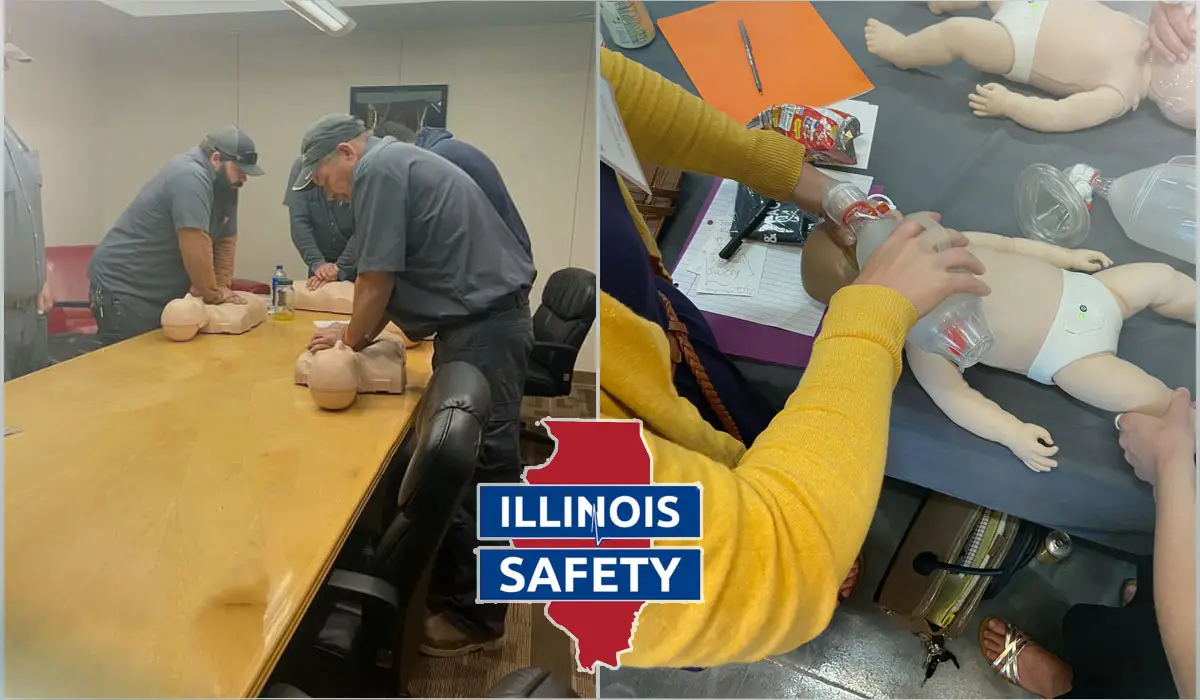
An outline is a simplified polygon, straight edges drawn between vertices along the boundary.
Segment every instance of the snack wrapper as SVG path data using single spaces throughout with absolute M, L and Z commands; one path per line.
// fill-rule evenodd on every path
M 776 131 L 804 145 L 809 160 L 817 164 L 856 165 L 857 161 L 853 140 L 862 133 L 860 122 L 854 115 L 828 108 L 816 108 L 790 104 L 784 104 L 772 107 L 760 113 L 748 123 L 747 127 Z
M 746 239 L 781 244 L 803 245 L 809 234 L 823 219 L 801 210 L 793 203 L 781 201 L 772 209 L 754 232 L 749 235 Z M 755 215 L 768 198 L 743 185 L 739 185 L 735 201 L 734 218 L 731 227 L 730 236 L 736 235 Z

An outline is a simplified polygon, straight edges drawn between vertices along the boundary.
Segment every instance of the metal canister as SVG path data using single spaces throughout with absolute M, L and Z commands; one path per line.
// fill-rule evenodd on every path
M 1042 546 L 1035 556 L 1038 562 L 1046 565 L 1058 563 L 1070 555 L 1072 548 L 1072 542 L 1070 536 L 1064 532 L 1056 530 L 1050 532 L 1046 537 Z
M 654 24 L 644 3 L 640 0 L 602 0 L 599 4 L 601 17 L 614 43 L 621 48 L 630 49 L 642 48 L 652 42 L 657 34 Z

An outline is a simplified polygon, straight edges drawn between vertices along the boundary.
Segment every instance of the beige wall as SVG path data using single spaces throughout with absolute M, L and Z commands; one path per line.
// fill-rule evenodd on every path
M 303 267 L 289 239 L 286 209 L 281 205 L 287 174 L 305 127 L 320 114 L 348 109 L 350 85 L 449 84 L 448 129 L 484 150 L 498 165 L 529 229 L 540 274 L 535 299 L 552 270 L 571 265 L 597 270 L 595 222 L 594 27 L 589 23 L 423 30 L 409 34 L 379 34 L 362 27 L 347 39 L 285 34 L 192 36 L 180 31 L 119 40 L 72 37 L 65 42 L 62 27 L 37 27 L 10 15 L 15 40 L 36 57 L 34 63 L 9 70 L 4 108 L 13 124 L 43 155 L 48 244 L 96 243 L 142 185 L 168 157 L 195 144 L 207 130 L 236 122 L 255 139 L 266 175 L 246 183 L 239 208 L 238 276 L 265 280 L 278 262 L 298 271 Z M 594 332 L 579 359 L 578 369 L 594 371 L 597 365 Z

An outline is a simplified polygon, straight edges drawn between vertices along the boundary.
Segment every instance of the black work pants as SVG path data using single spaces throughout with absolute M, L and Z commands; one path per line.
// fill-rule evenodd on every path
M 1074 675 L 1072 690 L 1062 697 L 1071 698 L 1179 698 L 1158 629 L 1153 591 L 1153 569 L 1151 560 L 1147 558 L 1139 562 L 1137 594 L 1127 606 L 1117 608 L 1095 605 L 1077 605 L 1070 608 L 1063 620 L 1064 661 L 1072 667 Z
M 476 637 L 491 638 L 503 635 L 507 605 L 476 603 L 476 559 L 474 551 L 480 544 L 476 537 L 476 485 L 480 483 L 516 483 L 520 481 L 523 467 L 520 454 L 520 410 L 533 342 L 532 322 L 527 299 L 522 299 L 508 309 L 438 330 L 434 343 L 433 368 L 452 361 L 464 361 L 478 368 L 488 380 L 492 396 L 492 408 L 481 446 L 480 467 L 454 518 L 434 564 L 430 596 L 430 605 L 462 631 Z
M 161 328 L 161 315 L 165 306 L 139 298 L 123 294 L 116 294 L 100 288 L 93 284 L 90 289 L 90 303 L 93 316 L 97 322 L 99 339 L 104 347 Z

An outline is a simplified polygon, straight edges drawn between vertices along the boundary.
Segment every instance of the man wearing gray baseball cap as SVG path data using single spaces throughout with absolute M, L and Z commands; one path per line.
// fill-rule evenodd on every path
M 340 339 L 358 352 L 370 344 L 390 319 L 410 337 L 423 338 L 435 334 L 433 366 L 460 360 L 476 365 L 489 380 L 494 406 L 485 433 L 475 482 L 518 482 L 523 471 L 519 451 L 519 414 L 533 338 L 528 298 L 533 271 L 533 261 L 485 194 L 464 170 L 424 148 L 371 134 L 360 121 L 347 114 L 325 116 L 312 125 L 301 142 L 301 167 L 292 187 L 300 190 L 319 185 L 327 196 L 352 203 L 355 227 L 353 244 L 357 253 L 353 314 L 348 325 L 325 329 L 315 334 L 308 348 L 315 351 L 331 347 Z M 437 656 L 454 656 L 497 646 L 504 632 L 505 605 L 475 603 L 475 490 L 471 488 L 447 534 L 433 571 L 430 602 L 436 613 L 426 621 L 423 653 Z
M 248 176 L 263 175 L 253 140 L 236 126 L 228 126 L 206 135 L 199 145 L 171 158 L 144 186 L 99 244 L 90 260 L 91 308 L 98 325 L 101 341 L 107 345 L 159 328 L 161 312 L 167 303 L 190 292 L 210 304 L 245 303 L 230 287 L 233 277 L 237 235 L 238 193 Z
M 8 381 L 43 368 L 48 360 L 48 328 L 46 315 L 52 306 L 48 285 L 41 197 L 41 171 L 37 153 L 25 143 L 5 117 L 4 126 L 5 170 L 4 227 L 5 242 L 4 261 L 4 380 Z M 27 63 L 32 60 L 28 54 L 10 41 L 6 35 L 3 60 L 6 72 L 12 62 Z

